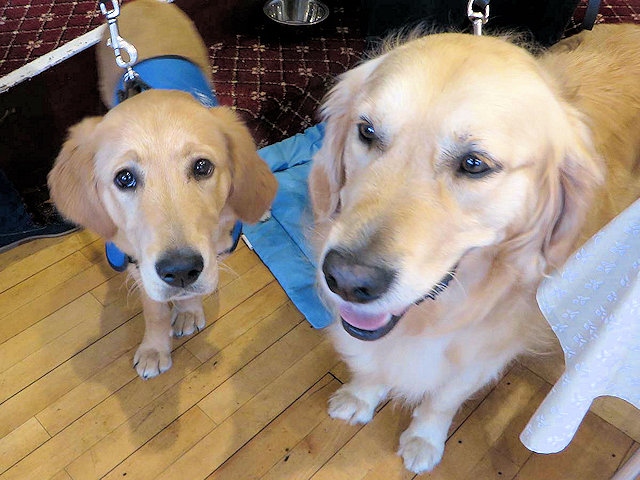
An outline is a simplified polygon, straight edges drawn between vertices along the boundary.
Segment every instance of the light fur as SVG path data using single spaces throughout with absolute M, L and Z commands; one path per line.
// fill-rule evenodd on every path
M 563 263 L 572 250 L 638 197 L 640 190 L 637 171 L 640 147 L 640 27 L 631 25 L 601 26 L 564 41 L 538 57 L 502 38 L 449 33 L 412 39 L 342 75 L 321 108 L 327 130 L 322 149 L 316 155 L 309 180 L 320 266 L 331 249 L 353 252 L 397 273 L 390 290 L 370 303 L 349 303 L 331 291 L 319 267 L 318 282 L 328 305 L 336 312 L 346 308 L 370 315 L 405 313 L 388 335 L 369 343 L 349 336 L 337 320 L 328 330 L 336 348 L 349 367 L 353 378 L 330 399 L 329 414 L 353 423 L 370 421 L 379 402 L 389 395 L 413 405 L 413 421 L 400 438 L 399 452 L 407 468 L 415 472 L 429 471 L 440 461 L 452 416 L 468 397 L 494 379 L 520 354 L 543 349 L 553 338 L 536 305 L 535 292 L 544 275 Z M 471 152 L 484 158 L 494 170 L 480 179 L 460 174 L 460 160 Z M 456 277 L 437 298 L 411 306 L 453 269 Z M 357 124 L 369 119 L 381 141 L 369 146 L 359 138 Z
M 101 97 L 112 109 L 102 117 L 89 117 L 72 127 L 48 177 L 51 196 L 60 212 L 69 219 L 100 234 L 137 261 L 127 269 L 141 293 L 145 319 L 145 335 L 133 361 L 142 378 L 151 378 L 171 366 L 171 335 L 187 335 L 205 327 L 201 299 L 218 288 L 218 256 L 232 245 L 230 232 L 237 219 L 252 223 L 258 221 L 269 207 L 277 188 L 276 180 L 258 155 L 251 134 L 235 113 L 228 107 L 205 108 L 187 92 L 149 89 L 113 107 L 112 96 L 123 70 L 117 67 L 113 52 L 105 43 L 106 37 L 97 49 Z M 138 61 L 161 55 L 177 55 L 195 62 L 211 81 L 207 50 L 194 25 L 177 6 L 153 0 L 137 0 L 122 7 L 119 23 L 122 36 L 138 49 Z M 161 279 L 156 268 L 158 260 L 169 251 L 192 250 L 202 256 L 204 267 L 196 282 L 184 288 L 170 285 Z M 139 173 L 138 186 L 133 190 L 120 190 L 114 183 L 115 174 L 125 168 Z M 210 178 L 195 179 L 192 166 L 199 159 L 207 159 L 215 166 Z

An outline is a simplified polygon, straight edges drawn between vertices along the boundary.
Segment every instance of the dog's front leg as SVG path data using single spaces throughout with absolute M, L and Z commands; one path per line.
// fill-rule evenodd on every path
M 180 337 L 193 334 L 194 332 L 202 330 L 205 326 L 206 322 L 205 316 L 202 305 L 202 297 L 194 297 L 186 300 L 175 300 L 171 316 L 171 324 L 173 329 L 173 333 L 176 337 Z
M 328 412 L 331 417 L 344 420 L 351 424 L 368 423 L 373 417 L 376 407 L 387 395 L 389 391 L 388 387 L 378 384 L 368 384 L 360 381 L 356 378 L 350 382 L 344 385 L 334 393 L 330 399 Z
M 441 405 L 435 405 L 429 399 L 425 399 L 419 406 L 415 408 L 412 415 L 413 419 L 410 425 L 402 434 L 400 438 L 398 454 L 402 456 L 406 468 L 415 473 L 419 473 L 433 469 L 440 461 L 442 457 L 449 427 L 459 405 L 452 407 Z
M 141 294 L 143 306 L 143 312 L 145 323 L 145 333 L 142 341 L 134 356 L 134 367 L 141 378 L 146 379 L 152 378 L 169 369 L 172 365 L 171 354 L 171 343 L 172 335 L 170 306 L 166 303 L 153 300 L 141 288 Z
M 412 412 L 412 420 L 409 426 L 400 437 L 398 454 L 402 456 L 406 468 L 415 473 L 420 473 L 431 470 L 439 463 L 442 458 L 449 428 L 454 416 L 464 401 L 484 385 L 489 380 L 483 376 L 474 376 L 474 378 L 463 378 L 451 381 L 423 400 Z

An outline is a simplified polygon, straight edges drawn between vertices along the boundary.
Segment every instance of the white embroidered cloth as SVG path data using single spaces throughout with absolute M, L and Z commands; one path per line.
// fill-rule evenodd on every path
M 539 307 L 562 344 L 565 361 L 565 371 L 540 406 L 520 436 L 521 441 L 528 449 L 540 453 L 553 453 L 561 451 L 569 444 L 594 399 L 603 395 L 618 396 L 640 409 L 640 201 L 637 201 L 593 237 L 568 260 L 564 267 L 542 283 L 537 294 Z

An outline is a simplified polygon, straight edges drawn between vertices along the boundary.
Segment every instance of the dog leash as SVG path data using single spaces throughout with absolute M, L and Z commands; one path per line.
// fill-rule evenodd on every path
M 122 90 L 118 92 L 118 100 L 122 101 L 150 88 L 133 69 L 133 65 L 137 62 L 137 48 L 120 36 L 117 21 L 120 12 L 120 8 L 118 0 L 111 0 L 112 9 L 107 9 L 107 5 L 101 0 L 99 4 L 100 10 L 105 17 L 108 25 L 110 37 L 106 44 L 113 49 L 116 63 L 119 67 L 124 69 L 125 73 L 123 77 L 124 86 Z M 123 50 L 127 56 L 127 61 L 122 56 Z
M 469 0 L 467 6 L 467 14 L 469 19 L 473 25 L 473 31 L 474 35 L 482 35 L 482 27 L 487 23 L 489 16 L 489 6 L 490 0 Z M 601 0 L 588 0 L 585 13 L 582 24 L 582 30 L 591 30 L 595 24 L 600 7 Z
M 126 70 L 124 77 L 125 85 L 124 94 L 127 98 L 148 88 L 133 69 L 133 66 L 137 60 L 137 49 L 123 38 L 120 36 L 117 21 L 120 11 L 118 0 L 111 0 L 111 9 L 108 9 L 106 3 L 101 0 L 99 4 L 100 11 L 107 21 L 110 37 L 107 41 L 107 45 L 113 49 L 116 63 L 119 67 Z M 126 271 L 128 264 L 137 264 L 136 260 L 127 254 L 123 252 L 112 242 L 106 242 L 105 247 L 105 252 L 108 263 L 115 270 L 119 272 Z M 123 49 L 127 56 L 127 61 L 122 57 Z M 117 97 L 122 97 L 119 92 Z M 120 102 L 124 99 L 119 98 Z
M 489 16 L 489 0 L 469 0 L 467 6 L 467 14 L 469 19 L 473 25 L 473 33 L 478 36 L 482 35 L 482 27 L 487 23 Z

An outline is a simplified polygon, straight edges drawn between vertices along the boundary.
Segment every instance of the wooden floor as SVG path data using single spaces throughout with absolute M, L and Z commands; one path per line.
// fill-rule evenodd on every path
M 395 454 L 399 435 L 409 422 L 408 413 L 390 403 L 383 406 L 368 426 L 350 426 L 326 416 L 327 399 L 346 379 L 347 373 L 321 332 L 310 327 L 254 253 L 243 245 L 225 263 L 219 293 L 205 300 L 208 328 L 193 337 L 174 341 L 173 366 L 167 373 L 146 382 L 137 377 L 130 363 L 143 331 L 141 308 L 135 293 L 128 293 L 124 275 L 113 272 L 103 258 L 103 242 L 86 231 L 59 238 L 35 241 L 0 254 L 0 479 L 181 479 L 266 479 L 389 480 L 413 478 Z M 465 404 L 456 418 L 441 466 L 419 478 L 466 480 L 496 479 L 587 480 L 608 479 L 637 448 L 640 437 L 640 415 L 623 402 L 600 402 L 586 418 L 572 444 L 561 455 L 533 455 L 520 444 L 518 435 L 549 389 L 544 366 L 515 364 L 497 385 Z

